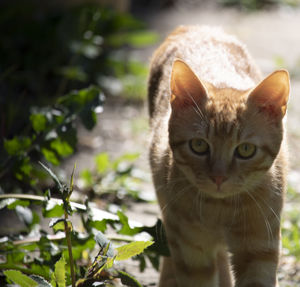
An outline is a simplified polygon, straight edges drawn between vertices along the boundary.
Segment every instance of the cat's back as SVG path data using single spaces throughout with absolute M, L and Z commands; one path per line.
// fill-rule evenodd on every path
M 150 74 L 148 90 L 149 104 L 149 109 L 151 117 L 155 114 L 160 115 L 168 110 L 170 75 L 174 59 L 179 58 L 188 64 L 199 78 L 203 81 L 211 84 L 218 89 L 229 88 L 242 91 L 248 90 L 254 87 L 261 79 L 261 74 L 248 52 L 244 44 L 237 40 L 234 36 L 227 34 L 219 27 L 199 26 L 180 26 L 169 35 L 163 43 L 156 51 L 153 56 L 150 69 Z

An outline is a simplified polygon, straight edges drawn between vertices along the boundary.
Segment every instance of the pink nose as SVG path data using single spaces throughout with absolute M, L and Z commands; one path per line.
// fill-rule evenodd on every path
M 223 176 L 210 176 L 211 180 L 219 187 L 223 182 L 227 180 L 227 177 Z

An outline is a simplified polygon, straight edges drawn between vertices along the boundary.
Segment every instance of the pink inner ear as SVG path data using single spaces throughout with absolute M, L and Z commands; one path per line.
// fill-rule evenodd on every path
M 206 90 L 204 86 L 195 74 L 186 63 L 179 59 L 174 61 L 172 70 L 171 81 L 171 101 L 172 107 L 178 107 L 182 108 L 197 104 L 200 105 L 207 96 Z
M 264 112 L 266 114 L 272 118 L 277 118 L 282 116 L 282 113 L 272 105 L 270 104 L 269 106 L 268 104 L 260 107 L 260 111 Z
M 287 70 L 279 70 L 274 72 L 266 78 L 251 92 L 249 96 L 248 101 L 256 105 L 259 109 L 261 111 L 265 113 L 272 118 L 281 118 L 285 115 L 289 94 L 290 89 L 289 76 Z

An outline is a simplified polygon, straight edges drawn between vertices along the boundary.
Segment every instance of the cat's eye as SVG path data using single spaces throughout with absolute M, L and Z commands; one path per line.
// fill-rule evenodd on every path
M 204 155 L 208 153 L 209 151 L 209 146 L 207 142 L 205 140 L 201 139 L 193 139 L 189 141 L 189 144 L 190 148 L 195 154 L 200 155 Z
M 235 151 L 235 155 L 239 158 L 244 159 L 249 159 L 253 157 L 255 155 L 256 151 L 256 146 L 254 144 L 248 143 L 243 143 L 238 146 L 237 147 Z

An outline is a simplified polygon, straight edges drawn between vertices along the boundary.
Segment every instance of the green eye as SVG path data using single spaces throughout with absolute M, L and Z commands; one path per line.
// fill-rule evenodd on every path
M 204 155 L 208 153 L 209 151 L 209 146 L 207 142 L 205 140 L 201 139 L 193 139 L 189 141 L 189 145 L 192 151 L 198 155 Z
M 256 146 L 254 144 L 248 143 L 242 143 L 236 148 L 235 155 L 240 158 L 243 159 L 249 159 L 255 155 L 256 151 Z

